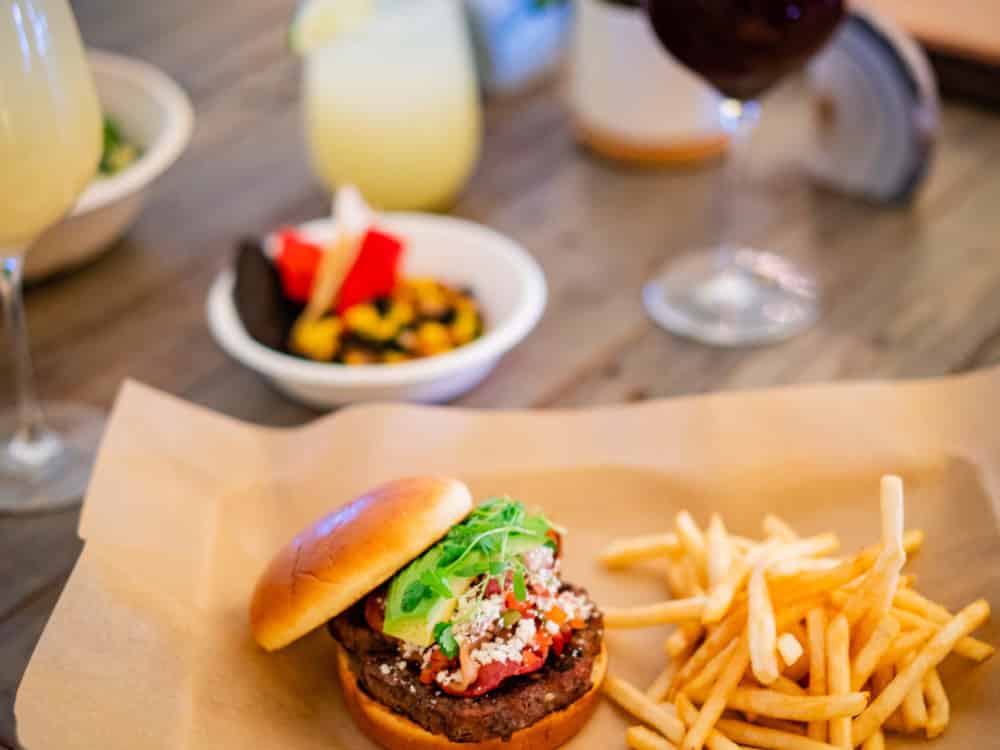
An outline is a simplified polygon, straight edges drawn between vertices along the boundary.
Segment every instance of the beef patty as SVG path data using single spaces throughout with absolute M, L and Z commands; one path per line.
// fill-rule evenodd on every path
M 427 685 L 419 681 L 420 665 L 403 660 L 398 651 L 399 641 L 371 629 L 365 621 L 363 601 L 328 623 L 331 633 L 350 655 L 352 669 L 358 677 L 361 688 L 380 703 L 405 716 L 432 733 L 444 735 L 453 742 L 473 742 L 498 737 L 507 739 L 514 733 L 575 702 L 591 689 L 591 676 L 594 659 L 600 654 L 603 635 L 603 622 L 599 612 L 589 620 L 586 628 L 574 631 L 561 655 L 550 654 L 546 664 L 534 673 L 510 678 L 496 689 L 478 698 L 450 696 L 434 685 Z

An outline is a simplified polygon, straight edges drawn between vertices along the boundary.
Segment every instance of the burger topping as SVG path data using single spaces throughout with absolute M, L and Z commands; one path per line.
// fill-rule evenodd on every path
M 400 657 L 420 668 L 420 681 L 453 695 L 479 696 L 499 686 L 505 679 L 539 670 L 552 652 L 559 656 L 575 630 L 584 629 L 596 610 L 586 597 L 563 585 L 559 577 L 559 535 L 542 514 L 529 514 L 521 503 L 503 497 L 483 504 L 439 543 L 404 570 L 390 584 L 387 592 L 371 594 L 364 608 L 368 625 L 398 639 Z

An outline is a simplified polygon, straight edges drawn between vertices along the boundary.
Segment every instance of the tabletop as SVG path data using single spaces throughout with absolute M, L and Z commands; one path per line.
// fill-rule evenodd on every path
M 579 407 L 709 391 L 845 379 L 921 377 L 968 371 L 1000 360 L 1000 114 L 947 102 L 934 167 L 915 204 L 901 210 L 878 207 L 817 189 L 796 169 L 793 144 L 801 140 L 804 99 L 793 83 L 769 97 L 754 148 L 752 188 L 738 205 L 738 230 L 749 240 L 778 250 L 816 269 L 824 292 L 823 317 L 814 329 L 781 345 L 724 351 L 673 338 L 647 320 L 638 299 L 642 282 L 675 254 L 710 237 L 718 166 L 686 171 L 629 170 L 589 156 L 574 144 L 560 75 L 529 92 L 487 104 L 484 154 L 478 169 L 453 211 L 515 237 L 538 258 L 548 277 L 551 300 L 540 326 L 484 383 L 457 403 L 470 407 Z M 80 400 L 107 408 L 127 376 L 236 417 L 274 426 L 300 425 L 317 414 L 290 402 L 224 355 L 211 339 L 204 318 L 205 295 L 214 276 L 231 260 L 237 238 L 328 212 L 328 198 L 309 174 L 298 119 L 298 64 L 285 45 L 294 0 L 248 0 L 235 13 L 230 4 L 182 0 L 166 3 L 120 3 L 113 0 L 75 0 L 74 5 L 87 44 L 141 57 L 163 68 L 189 90 L 198 119 L 191 146 L 177 165 L 159 181 L 139 222 L 111 253 L 91 266 L 28 290 L 27 307 L 39 387 L 46 398 Z M 20 675 L 81 547 L 75 532 L 78 512 L 71 511 L 23 519 L 0 519 L 0 746 L 15 746 L 12 704 Z M 12 393 L 6 360 L 2 392 Z

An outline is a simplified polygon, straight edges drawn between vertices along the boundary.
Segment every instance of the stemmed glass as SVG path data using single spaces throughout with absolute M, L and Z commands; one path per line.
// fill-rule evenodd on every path
M 721 119 L 731 135 L 731 151 L 724 183 L 726 205 L 730 205 L 734 193 L 744 188 L 740 179 L 741 151 L 759 115 L 758 97 L 788 73 L 800 68 L 830 36 L 844 15 L 844 0 L 643 0 L 652 26 L 663 45 L 678 60 L 713 85 L 722 94 Z M 669 331 L 711 344 L 729 346 L 756 344 L 786 338 L 808 328 L 817 318 L 819 302 L 814 280 L 788 260 L 768 251 L 747 247 L 732 236 L 731 209 L 723 217 L 723 238 L 717 247 L 688 254 L 670 264 L 664 272 L 645 286 L 642 298 L 652 318 Z
M 80 404 L 41 404 L 35 393 L 21 291 L 24 254 L 41 233 L 68 212 L 96 172 L 103 144 L 100 108 L 73 14 L 66 0 L 8 0 L 0 5 L 0 289 L 14 370 L 16 409 L 0 415 L 0 433 L 7 442 L 0 444 L 0 512 L 39 512 L 78 503 L 88 480 L 98 439 L 103 425 L 103 413 Z

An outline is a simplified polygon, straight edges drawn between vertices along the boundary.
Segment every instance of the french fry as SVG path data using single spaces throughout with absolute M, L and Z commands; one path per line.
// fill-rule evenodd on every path
M 894 675 L 894 667 L 891 665 L 884 665 L 880 664 L 875 669 L 871 677 L 871 685 L 874 698 L 882 693 L 892 680 Z
M 975 630 L 988 618 L 990 610 L 988 603 L 983 599 L 975 601 L 962 610 L 931 639 L 908 666 L 897 674 L 886 688 L 852 724 L 852 738 L 857 743 L 862 743 L 870 737 L 900 705 L 908 692 L 923 679 L 924 675 L 943 660 L 959 640 Z
M 666 558 L 672 600 L 648 605 L 607 610 L 604 620 L 610 629 L 674 624 L 664 644 L 669 666 L 642 692 L 624 680 L 608 677 L 603 689 L 612 699 L 647 725 L 628 729 L 626 743 L 636 750 L 742 750 L 741 744 L 769 750 L 884 750 L 886 730 L 925 731 L 929 739 L 942 734 L 950 719 L 950 703 L 936 667 L 950 651 L 980 662 L 996 650 L 971 634 L 989 616 L 989 604 L 980 599 L 956 614 L 913 590 L 914 577 L 901 572 L 907 557 L 922 548 L 925 533 L 918 529 L 904 530 L 903 482 L 896 476 L 884 476 L 880 485 L 880 542 L 852 556 L 837 558 L 838 538 L 832 533 L 803 538 L 776 514 L 765 517 L 762 543 L 729 533 L 721 516 L 713 513 L 703 531 L 686 510 L 676 515 L 671 532 L 617 540 L 601 553 L 601 562 L 613 569 L 644 560 Z
M 643 726 L 633 726 L 626 730 L 626 745 L 633 750 L 676 750 L 676 746 L 670 742 L 661 735 Z
M 761 684 L 766 685 L 773 683 L 780 673 L 776 652 L 777 626 L 773 607 L 768 592 L 764 575 L 765 563 L 762 561 L 755 566 L 748 583 L 748 618 L 747 629 L 752 668 L 754 675 Z
M 682 750 L 700 750 L 723 712 L 730 694 L 736 687 L 750 663 L 750 653 L 746 635 L 743 634 L 710 692 L 707 699 L 702 706 L 697 719 L 687 732 L 681 745 Z
M 928 718 L 926 705 L 923 694 L 923 681 L 919 680 L 906 694 L 901 705 L 901 711 L 905 732 L 912 733 L 919 729 L 926 727 Z M 910 654 L 901 661 L 900 667 L 903 671 L 915 658 L 915 654 Z
M 645 691 L 645 695 L 652 701 L 658 703 L 664 700 L 668 693 L 676 671 L 676 662 L 671 659 L 668 664 L 658 675 Z
M 808 695 L 807 690 L 803 688 L 796 682 L 784 676 L 779 676 L 770 687 L 770 689 L 787 695 L 798 696 L 803 696 Z
M 685 598 L 694 595 L 695 593 L 689 573 L 689 565 L 686 557 L 671 562 L 666 571 L 666 581 L 672 598 Z
M 893 640 L 892 644 L 879 661 L 879 665 L 887 664 L 894 665 L 910 652 L 921 647 L 934 636 L 935 632 L 932 628 L 926 627 L 902 632 Z
M 608 674 L 602 684 L 603 692 L 629 714 L 657 730 L 675 745 L 681 742 L 685 734 L 684 724 L 680 719 L 657 703 L 651 700 L 637 688 L 626 681 Z
M 949 610 L 941 605 L 928 599 L 912 589 L 901 589 L 896 592 L 893 602 L 894 607 L 911 612 L 933 622 L 945 624 L 954 616 Z
M 991 645 L 971 637 L 965 637 L 955 644 L 954 653 L 975 661 L 983 661 L 992 656 L 995 650 Z M 929 628 L 935 632 L 941 629 L 943 625 L 938 619 L 932 620 L 904 609 L 894 608 L 891 613 L 903 624 L 915 628 Z
M 771 566 L 769 573 L 775 576 L 795 576 L 807 572 L 819 572 L 828 571 L 836 568 L 844 561 L 834 558 L 820 557 L 822 558 L 799 558 L 780 561 Z
M 903 547 L 908 557 L 918 552 L 923 546 L 925 539 L 925 534 L 923 530 L 918 529 L 905 530 L 903 536 Z
M 808 693 L 815 696 L 827 694 L 826 657 L 826 615 L 823 607 L 815 607 L 808 612 L 806 618 L 810 660 L 810 665 Z M 824 743 L 827 738 L 827 726 L 825 722 L 814 721 L 809 724 L 807 733 L 810 738 Z
M 884 734 L 880 731 L 876 731 L 862 746 L 862 750 L 885 750 L 885 743 Z
M 804 648 L 794 634 L 787 632 L 780 635 L 777 639 L 777 650 L 783 661 L 787 667 L 797 663 L 804 653 Z
M 674 631 L 667 639 L 665 646 L 666 653 L 673 659 L 682 661 L 688 657 L 693 651 L 699 641 L 704 634 L 704 628 L 696 621 L 680 622 Z
M 839 540 L 836 534 L 830 533 L 825 533 L 814 536 L 802 538 L 795 541 L 779 544 L 771 559 L 775 563 L 785 560 L 797 558 L 819 557 L 835 553 L 839 548 Z
M 905 561 L 906 555 L 903 541 L 904 529 L 904 506 L 903 483 L 900 477 L 893 475 L 886 475 L 880 479 L 880 502 L 882 517 L 882 539 L 883 549 L 895 558 Z
M 706 695 L 739 644 L 739 638 L 734 638 L 726 647 L 712 658 L 699 673 L 692 678 L 685 686 L 685 692 L 692 696 L 699 695 Z
M 801 622 L 797 622 L 789 628 L 787 632 L 794 634 L 796 638 L 803 650 L 801 657 L 794 663 L 785 668 L 783 672 L 783 676 L 794 682 L 798 683 L 809 674 L 810 662 L 810 658 L 808 646 L 809 642 L 805 627 Z
M 699 619 L 704 611 L 705 596 L 694 596 L 683 599 L 677 599 L 650 605 L 628 608 L 607 608 L 604 612 L 604 625 L 609 628 L 635 628 L 674 623 Z
M 719 514 L 712 514 L 705 536 L 707 563 L 707 572 L 708 584 L 710 588 L 715 586 L 724 578 L 732 563 L 732 552 L 726 528 Z
M 834 718 L 856 716 L 864 710 L 868 701 L 868 694 L 863 692 L 851 692 L 835 696 L 790 695 L 769 689 L 738 686 L 733 690 L 724 704 L 726 708 L 763 716 L 802 722 L 817 721 L 828 721 Z M 692 694 L 692 699 L 706 698 L 704 694 Z
M 753 722 L 760 726 L 769 728 L 795 735 L 806 736 L 806 725 L 801 722 L 798 722 L 760 715 L 756 717 Z
M 675 688 L 681 688 L 706 666 L 711 659 L 728 645 L 730 641 L 739 636 L 745 626 L 746 616 L 746 608 L 738 608 L 729 614 L 703 642 L 690 658 L 678 672 L 675 679 Z
M 926 732 L 928 739 L 932 739 L 940 735 L 948 725 L 950 717 L 950 703 L 937 669 L 932 667 L 925 675 L 923 685 L 923 690 L 927 706 L 928 717 L 926 727 Z
M 881 620 L 873 633 L 866 643 L 862 646 L 852 661 L 851 668 L 851 690 L 859 690 L 868 680 L 900 631 L 900 624 L 898 620 L 890 615 L 885 615 Z
M 845 694 L 850 692 L 849 629 L 847 617 L 842 613 L 833 618 L 827 628 L 826 641 L 828 694 L 832 696 Z M 830 719 L 828 727 L 830 743 L 845 750 L 850 750 L 854 747 L 851 737 L 851 719 L 846 717 Z
M 835 568 L 790 576 L 768 576 L 769 589 L 773 598 L 777 601 L 797 600 L 836 589 L 864 574 L 871 568 L 874 559 L 862 554 L 841 563 Z
M 676 703 L 678 714 L 688 727 L 694 724 L 698 716 L 698 711 L 683 692 L 679 695 Z M 714 729 L 709 733 L 706 743 L 709 750 L 742 750 L 737 745 Z
M 675 528 L 678 538 L 688 557 L 694 565 L 698 578 L 699 584 L 703 587 L 707 585 L 707 557 L 705 539 L 701 530 L 688 512 L 684 510 L 677 514 L 675 521 Z
M 759 554 L 755 551 L 742 558 L 733 561 L 725 576 L 713 586 L 709 593 L 702 619 L 703 623 L 708 624 L 719 622 L 728 612 L 737 591 L 745 584 L 754 561 Z
M 678 556 L 683 552 L 676 534 L 672 533 L 659 534 L 613 540 L 598 556 L 598 560 L 606 567 L 610 569 L 623 568 L 641 561 Z
M 765 515 L 762 524 L 763 530 L 766 537 L 773 537 L 783 542 L 792 542 L 799 539 L 799 534 L 785 521 L 775 514 L 770 513 Z
M 835 750 L 835 746 L 796 734 L 759 726 L 733 719 L 720 719 L 716 725 L 717 730 L 730 739 L 740 744 L 768 750 Z

